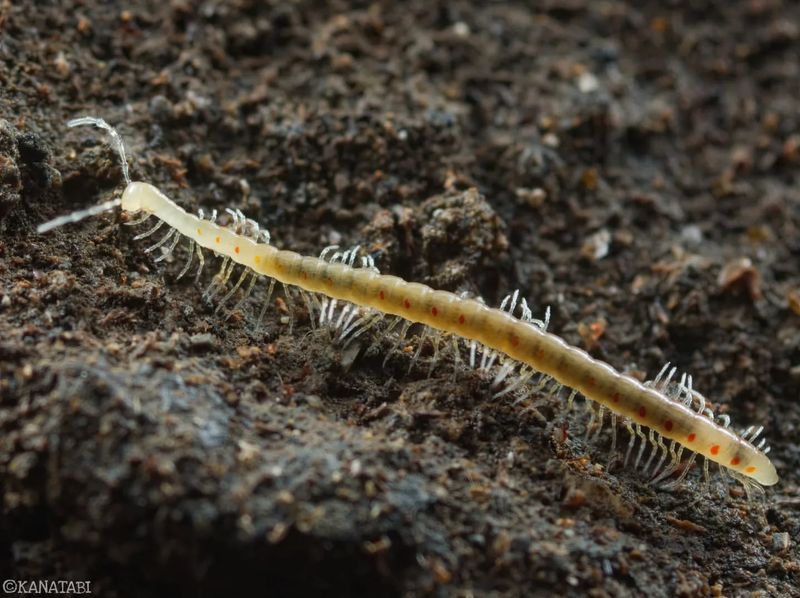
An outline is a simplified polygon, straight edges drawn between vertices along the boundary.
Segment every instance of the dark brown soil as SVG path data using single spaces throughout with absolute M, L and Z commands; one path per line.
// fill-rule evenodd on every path
M 91 580 L 97 596 L 254 594 L 283 595 L 800 596 L 800 100 L 800 4 L 786 0 L 643 2 L 546 1 L 531 9 L 526 3 L 409 1 L 55 2 L 0 0 L 0 490 L 3 510 L 0 547 L 4 578 Z M 271 229 L 275 245 L 311 254 L 332 243 L 365 246 L 385 271 L 440 288 L 479 293 L 491 303 L 518 287 L 540 313 L 552 305 L 554 331 L 617 367 L 641 376 L 668 360 L 693 373 L 698 387 L 738 425 L 765 424 L 782 482 L 751 504 L 738 488 L 717 483 L 704 495 L 695 476 L 678 493 L 659 492 L 631 469 L 607 468 L 607 440 L 583 443 L 584 415 L 565 413 L 557 399 L 539 398 L 545 425 L 527 405 L 492 399 L 488 379 L 444 364 L 429 378 L 400 354 L 383 364 L 386 348 L 352 359 L 299 317 L 291 334 L 275 309 L 256 333 L 251 310 L 227 320 L 201 302 L 202 286 L 173 281 L 182 261 L 158 265 L 114 214 L 37 236 L 36 223 L 119 194 L 123 184 L 116 157 L 97 130 L 65 128 L 69 117 L 97 115 L 120 127 L 130 152 L 133 177 L 154 183 L 187 209 L 237 207 Z

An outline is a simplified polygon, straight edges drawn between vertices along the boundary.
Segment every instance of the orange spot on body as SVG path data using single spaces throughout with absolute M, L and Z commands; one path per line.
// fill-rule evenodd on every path
M 596 384 L 596 382 L 595 378 L 590 376 L 587 380 L 587 384 L 590 388 L 594 388 Z
M 434 317 L 438 315 L 438 310 L 436 307 L 432 307 L 431 310 L 431 312 Z
M 404 300 L 404 305 L 406 309 L 410 309 L 411 307 L 411 302 L 407 299 Z
M 240 248 L 239 246 L 235 246 L 234 251 L 237 254 L 241 253 L 240 252 Z
M 668 430 L 668 432 L 672 430 L 674 425 L 672 421 L 670 420 L 666 420 L 664 423 L 664 427 L 667 432 Z
M 379 293 L 379 298 L 380 300 L 384 300 L 385 298 L 385 294 L 383 290 L 382 289 Z
M 720 446 L 718 445 L 714 445 L 710 448 L 710 452 L 712 455 L 716 455 L 718 454 L 720 450 Z
M 463 324 L 465 323 L 465 319 L 464 315 L 460 315 L 458 320 L 459 324 Z
M 730 464 L 733 466 L 739 465 L 741 461 L 739 457 L 735 457 L 731 459 Z
M 308 273 L 306 272 L 301 272 L 301 276 L 304 280 L 308 280 Z
M 510 342 L 513 347 L 517 347 L 519 345 L 520 341 L 519 337 L 515 334 L 512 333 L 510 336 Z
M 690 433 L 687 438 L 688 442 L 694 442 L 694 441 L 696 438 L 696 434 L 694 433 Z
M 261 257 L 257 255 L 255 256 L 254 257 L 254 261 L 256 265 L 259 265 L 261 262 Z
M 196 231 L 198 236 L 202 236 L 202 229 L 198 228 Z
M 215 242 L 219 244 L 221 242 L 221 238 L 220 236 L 216 236 L 215 241 Z
M 756 467 L 754 466 L 749 466 L 745 468 L 745 472 L 750 474 L 755 472 L 756 471 Z
M 333 282 L 332 278 L 328 277 L 325 280 L 325 282 L 328 287 L 332 287 L 333 286 Z
M 646 416 L 647 411 L 645 407 L 643 406 L 641 406 L 638 411 L 638 414 L 640 418 L 645 418 Z
M 612 401 L 615 403 L 619 403 L 621 399 L 619 392 L 615 392 L 612 397 Z

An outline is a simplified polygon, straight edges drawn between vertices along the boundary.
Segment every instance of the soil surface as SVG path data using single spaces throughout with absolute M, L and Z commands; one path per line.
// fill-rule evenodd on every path
M 0 0 L 0 558 L 3 578 L 91 580 L 93 594 L 106 596 L 207 595 L 265 592 L 270 595 L 800 596 L 800 3 L 787 1 L 602 2 L 567 0 L 527 3 L 436 1 L 39 2 Z M 527 402 L 492 399 L 491 378 L 444 359 L 427 378 L 427 357 L 409 372 L 409 357 L 373 337 L 347 352 L 310 326 L 304 310 L 279 298 L 256 331 L 256 301 L 226 317 L 201 299 L 213 269 L 199 282 L 176 281 L 185 253 L 159 264 L 117 212 L 37 235 L 38 222 L 118 196 L 123 186 L 120 164 L 100 130 L 66 128 L 68 118 L 96 115 L 118 126 L 129 151 L 132 177 L 153 183 L 189 210 L 238 208 L 271 230 L 274 245 L 314 255 L 327 245 L 360 245 L 375 256 L 380 270 L 443 289 L 476 293 L 492 305 L 518 287 L 539 316 L 551 305 L 552 331 L 641 380 L 669 361 L 694 375 L 695 384 L 736 426 L 765 425 L 781 482 L 753 501 L 716 473 L 706 493 L 696 472 L 674 493 L 658 490 L 641 473 L 610 460 L 608 432 L 586 443 L 584 409 L 566 413 L 563 398 L 537 396 Z

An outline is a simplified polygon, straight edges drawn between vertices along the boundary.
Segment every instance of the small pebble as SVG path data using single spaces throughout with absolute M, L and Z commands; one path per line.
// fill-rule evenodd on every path
M 589 93 L 593 92 L 597 90 L 599 86 L 599 82 L 596 76 L 589 72 L 584 72 L 578 77 L 577 82 L 578 89 L 583 93 Z
M 696 245 L 700 244 L 703 240 L 703 235 L 702 231 L 699 226 L 691 224 L 693 225 L 688 225 L 682 228 L 680 232 L 681 238 L 688 244 L 692 245 Z
M 196 334 L 191 336 L 189 340 L 190 347 L 193 349 L 204 349 L 213 348 L 216 344 L 216 340 L 215 336 L 209 333 L 204 333 L 200 334 Z
M 782 532 L 773 534 L 772 539 L 772 551 L 775 553 L 782 553 L 788 550 L 790 546 L 790 540 L 789 533 L 785 532 Z

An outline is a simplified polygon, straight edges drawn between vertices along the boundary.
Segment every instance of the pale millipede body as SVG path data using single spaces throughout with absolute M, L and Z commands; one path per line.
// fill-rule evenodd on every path
M 40 228 L 40 232 L 118 206 L 127 212 L 155 217 L 171 231 L 158 245 L 169 243 L 169 254 L 182 236 L 190 240 L 190 256 L 204 247 L 227 260 L 220 273 L 230 264 L 222 285 L 238 263 L 251 272 L 332 300 L 345 302 L 383 314 L 387 314 L 480 344 L 514 362 L 526 371 L 533 370 L 572 390 L 571 400 L 577 392 L 599 405 L 601 417 L 604 409 L 625 422 L 632 437 L 628 455 L 636 435 L 642 439 L 641 459 L 645 436 L 640 427 L 649 427 L 649 443 L 654 447 L 645 469 L 660 448 L 663 454 L 653 473 L 656 480 L 681 470 L 679 463 L 684 450 L 691 454 L 689 465 L 698 454 L 719 465 L 748 488 L 777 484 L 778 474 L 767 455 L 763 440 L 758 446 L 753 443 L 763 428 L 750 428 L 739 435 L 728 428 L 726 415 L 724 425 L 716 422 L 705 405 L 705 399 L 691 388 L 691 377 L 684 376 L 678 384 L 670 382 L 674 369 L 662 380 L 667 368 L 653 381 L 643 384 L 546 331 L 540 321 L 512 316 L 516 293 L 510 310 L 489 308 L 479 301 L 379 273 L 373 268 L 352 266 L 353 259 L 336 261 L 306 256 L 272 247 L 242 226 L 229 228 L 185 211 L 150 183 L 129 182 L 120 199 L 49 222 Z M 127 166 L 119 137 L 104 121 L 88 117 L 71 121 L 70 125 L 90 124 L 110 130 L 121 157 L 127 181 Z M 656 475 L 669 450 L 672 466 Z M 233 291 L 246 279 L 244 273 Z M 662 439 L 672 441 L 668 449 Z

